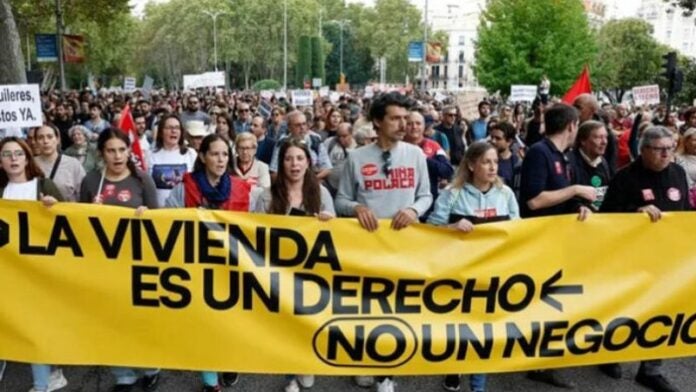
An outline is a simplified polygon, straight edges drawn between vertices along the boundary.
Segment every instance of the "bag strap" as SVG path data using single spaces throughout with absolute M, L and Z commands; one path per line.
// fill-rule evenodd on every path
M 49 177 L 50 180 L 53 180 L 56 174 L 58 168 L 61 162 L 62 156 L 63 155 L 59 153 L 57 158 L 54 164 L 50 174 Z

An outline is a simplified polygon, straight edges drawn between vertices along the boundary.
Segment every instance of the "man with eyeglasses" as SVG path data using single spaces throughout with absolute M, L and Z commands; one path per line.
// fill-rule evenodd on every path
M 447 137 L 449 144 L 450 160 L 453 166 L 457 166 L 460 162 L 463 156 L 465 148 L 462 136 L 462 129 L 456 124 L 457 112 L 455 106 L 448 106 L 443 109 L 443 115 L 441 123 L 433 129 L 442 133 Z
M 646 130 L 642 135 L 640 141 L 640 156 L 632 163 L 620 170 L 611 181 L 600 209 L 601 212 L 639 212 L 646 213 L 652 222 L 658 222 L 665 211 L 690 211 L 686 173 L 682 167 L 673 162 L 675 145 L 672 132 L 663 126 L 654 126 Z M 662 360 L 642 361 L 635 378 L 636 382 L 656 392 L 679 392 L 661 373 Z M 613 365 L 621 373 L 618 363 Z
M 241 102 L 237 109 L 237 118 L 234 122 L 234 129 L 237 134 L 251 131 L 251 112 L 250 105 L 245 102 Z
M 356 149 L 349 155 L 343 170 L 335 203 L 336 211 L 343 216 L 356 217 L 361 226 L 369 232 L 377 231 L 379 224 L 378 219 L 391 219 L 391 229 L 400 230 L 414 223 L 426 212 L 432 203 L 432 198 L 425 155 L 419 147 L 404 142 L 411 103 L 407 96 L 393 92 L 376 97 L 370 108 L 370 117 L 379 139 L 374 143 Z M 390 376 L 377 377 L 377 392 L 394 392 L 395 385 Z M 369 378 L 355 377 L 358 385 L 369 385 Z
M 199 110 L 200 106 L 200 102 L 198 96 L 193 95 L 188 98 L 188 103 L 185 111 L 182 112 L 180 118 L 183 125 L 187 128 L 189 121 L 202 121 L 207 127 L 210 123 L 210 118 L 207 113 Z
M 287 116 L 288 133 L 277 141 L 273 153 L 270 165 L 271 176 L 274 181 L 278 168 L 278 156 L 280 148 L 285 140 L 290 137 L 304 141 L 309 148 L 312 161 L 312 166 L 318 179 L 321 181 L 329 176 L 333 167 L 330 160 L 326 147 L 322 141 L 320 136 L 310 131 L 306 115 L 298 110 L 290 112 Z

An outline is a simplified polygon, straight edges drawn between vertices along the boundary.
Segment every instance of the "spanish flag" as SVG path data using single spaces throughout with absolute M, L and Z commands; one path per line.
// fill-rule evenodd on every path
M 85 61 L 85 42 L 83 36 L 75 35 L 63 35 L 63 51 L 64 61 L 68 63 L 81 63 Z

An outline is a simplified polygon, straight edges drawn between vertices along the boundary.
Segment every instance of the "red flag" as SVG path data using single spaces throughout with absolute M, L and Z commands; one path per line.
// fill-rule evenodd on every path
M 562 99 L 563 103 L 572 104 L 576 97 L 582 94 L 592 92 L 589 70 L 586 64 L 582 72 L 579 77 L 570 89 L 565 94 Z
M 131 141 L 131 145 L 132 157 L 137 167 L 142 171 L 146 171 L 146 165 L 143 152 L 141 148 L 139 135 L 138 135 L 130 108 L 128 103 L 121 112 L 121 116 L 118 124 L 118 128 L 126 132 Z

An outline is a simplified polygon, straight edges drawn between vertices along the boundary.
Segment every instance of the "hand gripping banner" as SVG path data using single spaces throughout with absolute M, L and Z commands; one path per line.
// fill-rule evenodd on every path
M 60 204 L 47 208 L 35 202 L 0 202 L 0 359 L 57 364 L 113 365 L 289 374 L 418 374 L 496 372 L 686 356 L 696 354 L 696 247 L 692 244 L 696 213 L 665 214 L 661 222 L 651 223 L 645 215 L 592 215 L 586 223 L 566 216 L 482 225 L 469 234 L 419 224 L 396 233 L 384 220 L 375 234 L 361 229 L 355 219 L 337 219 L 327 222 L 304 218 L 197 210 L 152 210 L 137 218 L 132 210 L 94 205 Z

